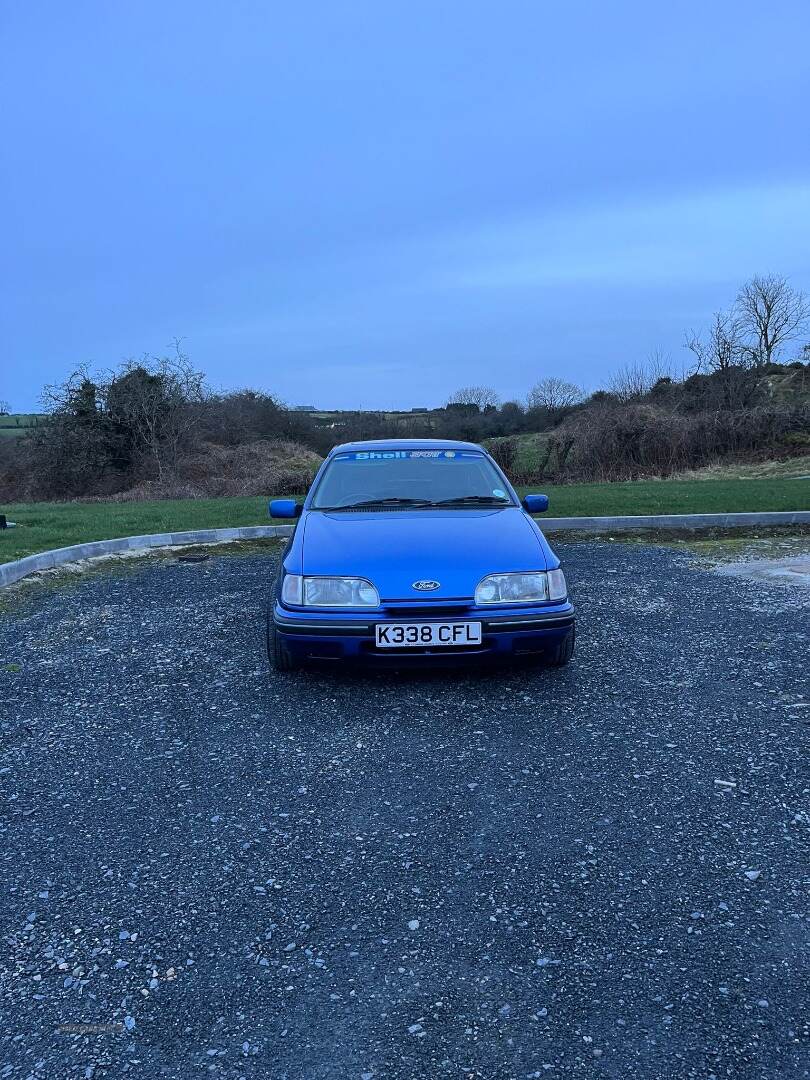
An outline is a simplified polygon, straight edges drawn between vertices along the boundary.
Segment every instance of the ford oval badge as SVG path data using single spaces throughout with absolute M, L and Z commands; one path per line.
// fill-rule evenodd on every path
M 434 591 L 440 587 L 440 583 L 433 580 L 420 580 L 412 583 L 412 588 L 418 591 Z

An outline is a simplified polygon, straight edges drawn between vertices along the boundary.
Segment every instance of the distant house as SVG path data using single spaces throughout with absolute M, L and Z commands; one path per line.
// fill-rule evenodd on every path
M 315 406 L 309 405 L 293 405 L 293 411 L 304 412 L 309 413 L 313 413 L 317 411 Z
M 410 410 L 412 414 L 413 413 L 425 413 L 429 412 L 429 409 L 425 407 L 415 407 Z

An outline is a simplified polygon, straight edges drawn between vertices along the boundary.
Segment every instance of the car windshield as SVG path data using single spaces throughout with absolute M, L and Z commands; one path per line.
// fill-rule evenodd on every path
M 326 468 L 313 497 L 312 509 L 346 509 L 354 507 L 431 508 L 438 506 L 469 508 L 512 505 L 512 499 L 504 486 L 504 481 L 485 455 L 476 451 L 427 449 L 350 452 L 336 454 Z

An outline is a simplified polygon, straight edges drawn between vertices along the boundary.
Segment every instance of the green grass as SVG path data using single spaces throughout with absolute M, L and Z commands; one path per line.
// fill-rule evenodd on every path
M 18 437 L 26 433 L 33 426 L 40 422 L 43 417 L 39 414 L 17 414 L 13 413 L 0 415 L 0 438 L 5 437 Z
M 549 495 L 550 504 L 549 514 L 555 516 L 584 516 L 773 511 L 810 510 L 810 480 L 768 478 L 762 479 L 658 480 L 603 484 L 598 483 L 540 487 L 536 489 Z
M 10 561 L 33 553 L 87 541 L 142 534 L 269 523 L 266 499 L 252 497 L 127 503 L 43 503 L 10 505 L 0 508 L 19 527 L 0 532 L 0 562 Z M 749 479 L 646 481 L 610 484 L 584 484 L 533 488 L 549 494 L 551 516 L 594 516 L 622 514 L 698 513 L 810 509 L 810 480 L 769 478 Z
M 171 500 L 161 501 L 121 503 L 46 503 L 14 504 L 0 508 L 9 520 L 17 523 L 18 528 L 0 531 L 0 562 L 16 559 L 29 554 L 88 541 L 135 535 L 206 528 L 218 528 L 271 523 L 268 515 L 266 498 L 239 498 Z

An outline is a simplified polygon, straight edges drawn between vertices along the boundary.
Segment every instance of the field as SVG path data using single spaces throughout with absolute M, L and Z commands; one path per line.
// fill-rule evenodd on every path
M 0 563 L 45 550 L 98 539 L 200 528 L 215 528 L 269 523 L 265 499 L 254 497 L 122 503 L 43 503 L 8 505 L 0 509 L 18 528 L 0 531 Z M 620 514 L 697 513 L 794 510 L 810 510 L 810 479 L 778 478 L 645 481 L 610 484 L 583 484 L 544 488 L 550 499 L 551 516 L 582 516 Z
M 40 414 L 13 414 L 0 414 L 0 438 L 9 437 L 18 437 L 24 434 L 41 419 Z

